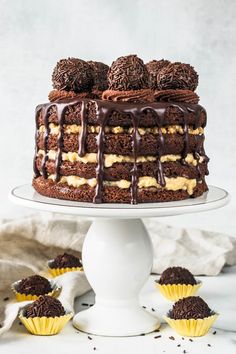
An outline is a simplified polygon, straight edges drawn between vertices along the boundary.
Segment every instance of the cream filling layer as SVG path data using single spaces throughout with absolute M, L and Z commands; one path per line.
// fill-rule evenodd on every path
M 81 162 L 86 164 L 89 163 L 97 163 L 97 153 L 88 153 L 81 157 L 75 152 L 66 152 L 68 153 L 62 152 L 62 160 L 72 162 L 72 163 L 77 162 Z M 133 163 L 134 161 L 133 157 L 125 155 L 109 154 L 104 154 L 104 161 L 105 167 L 111 167 L 115 163 L 121 163 L 128 162 Z M 168 155 L 163 155 L 160 159 L 162 163 L 165 162 L 173 162 L 177 161 L 181 159 L 181 155 L 166 154 Z M 137 159 L 137 163 L 148 162 L 156 161 L 158 157 L 152 156 L 138 156 Z M 198 162 L 191 153 L 186 155 L 185 161 L 189 164 L 196 166 Z M 55 160 L 57 156 L 57 151 L 53 150 L 49 150 L 47 154 L 50 160 Z M 44 150 L 39 150 L 37 156 L 44 156 L 45 154 Z M 201 163 L 205 159 L 200 155 L 199 162 Z
M 114 127 L 106 126 L 104 131 L 107 133 L 112 133 L 116 134 L 125 133 L 132 134 L 134 127 L 126 128 L 119 126 Z M 184 134 L 184 130 L 182 126 L 178 125 L 171 125 L 160 128 L 163 134 L 170 134 L 177 133 Z M 81 125 L 71 124 L 73 125 L 63 125 L 65 134 L 77 134 L 81 132 Z M 157 134 L 159 133 L 159 127 L 152 127 L 150 128 L 138 128 L 139 134 L 144 135 L 148 133 Z M 188 130 L 189 134 L 196 135 L 200 135 L 204 134 L 204 128 L 200 127 L 194 130 L 192 126 L 189 126 Z M 50 133 L 54 135 L 59 134 L 60 130 L 60 126 L 53 123 L 49 124 Z M 100 129 L 100 126 L 94 126 L 88 125 L 86 130 L 90 133 L 99 133 Z M 45 132 L 45 126 L 41 125 L 39 128 L 39 132 L 41 133 Z
M 189 179 L 184 177 L 180 177 L 172 178 L 165 177 L 166 186 L 162 189 L 173 191 L 182 190 L 186 190 L 189 195 L 192 195 L 197 183 L 197 179 Z M 96 178 L 87 179 L 72 175 L 73 176 L 61 176 L 59 183 L 66 183 L 70 186 L 77 187 L 87 184 L 92 187 L 95 187 L 97 183 Z M 143 176 L 138 179 L 138 188 L 150 188 L 148 187 L 162 188 L 157 182 L 156 178 L 148 176 Z M 104 181 L 103 184 L 105 186 L 113 186 L 117 187 L 121 189 L 127 189 L 131 187 L 131 182 L 127 180 L 120 180 L 118 181 Z M 49 175 L 48 178 L 55 181 L 55 175 Z

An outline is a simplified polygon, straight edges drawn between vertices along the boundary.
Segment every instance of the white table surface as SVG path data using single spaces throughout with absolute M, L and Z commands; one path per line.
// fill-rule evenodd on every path
M 186 337 L 184 340 L 165 324 L 162 325 L 159 333 L 153 333 L 143 336 L 119 338 L 91 336 L 90 340 L 87 334 L 79 332 L 69 323 L 60 334 L 50 337 L 39 337 L 28 334 L 23 326 L 17 321 L 9 332 L 3 335 L 0 339 L 0 353 L 21 354 L 40 354 L 45 353 L 63 354 L 74 353 L 86 354 L 95 352 L 101 354 L 141 354 L 145 353 L 149 354 L 166 353 L 174 354 L 183 353 L 184 349 L 189 354 L 209 353 L 220 354 L 225 353 L 230 354 L 236 352 L 236 267 L 224 268 L 224 272 L 217 277 L 197 277 L 203 281 L 203 285 L 199 293 L 208 303 L 211 308 L 219 312 L 220 316 L 215 324 L 215 328 L 210 330 L 209 334 L 200 338 L 193 338 L 193 343 Z M 171 307 L 171 303 L 167 302 L 159 293 L 155 288 L 154 283 L 155 276 L 151 276 L 148 282 L 144 287 L 141 296 L 140 303 L 148 308 L 151 312 L 152 307 L 159 316 L 165 313 Z M 76 305 L 77 311 L 86 308 L 82 303 L 93 303 L 93 293 L 91 292 L 76 300 Z M 174 336 L 175 340 L 168 339 L 170 336 Z M 157 335 L 161 335 L 161 338 L 153 338 Z M 216 335 L 212 334 L 216 329 Z M 182 346 L 177 347 L 178 343 Z

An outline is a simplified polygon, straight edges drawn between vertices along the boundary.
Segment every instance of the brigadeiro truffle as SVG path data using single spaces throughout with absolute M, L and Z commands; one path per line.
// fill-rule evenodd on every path
M 78 258 L 71 254 L 65 253 L 61 255 L 58 255 L 55 259 L 50 262 L 50 268 L 65 268 L 70 267 L 68 268 L 77 267 L 82 267 L 82 265 L 79 258 Z
M 149 87 L 154 90 L 158 88 L 157 81 L 157 75 L 162 68 L 166 66 L 170 63 L 170 61 L 162 59 L 160 60 L 153 60 L 147 63 L 146 66 L 148 71 L 149 77 Z
M 198 296 L 191 296 L 179 300 L 174 304 L 172 309 L 169 313 L 169 317 L 176 320 L 179 319 L 202 319 L 210 316 L 214 313 L 213 312 L 202 298 Z
M 180 267 L 170 267 L 166 269 L 162 274 L 159 281 L 159 284 L 189 284 L 193 285 L 197 283 L 194 277 L 190 271 L 188 269 Z
M 109 70 L 108 74 L 108 78 L 109 90 L 127 91 L 130 90 L 138 90 L 148 88 L 148 72 L 146 67 L 143 61 L 136 55 L 129 55 L 120 57 L 115 61 L 112 64 Z
M 87 62 L 80 59 L 74 58 L 70 58 L 66 59 L 61 59 L 57 64 L 53 71 L 52 77 L 53 87 L 55 89 L 60 90 L 73 91 L 77 93 L 82 92 L 86 92 L 91 91 L 93 84 L 93 70 Z
M 18 282 L 18 285 L 17 285 L 15 290 L 20 293 L 23 294 L 38 295 L 42 295 L 50 293 L 53 290 L 49 281 L 45 278 L 39 275 L 34 275 L 29 277 L 25 278 Z
M 50 296 L 45 295 L 41 295 L 38 300 L 35 301 L 31 304 L 27 306 L 25 311 L 25 315 L 27 318 L 32 317 L 57 317 L 62 316 L 66 313 L 65 312 L 64 308 L 59 300 Z
M 104 91 L 108 88 L 108 84 L 107 75 L 108 74 L 109 66 L 101 62 L 93 61 L 89 61 L 86 63 L 88 63 L 92 70 L 93 76 L 93 81 L 94 81 L 92 90 Z
M 158 71 L 156 79 L 157 83 L 157 89 L 161 90 L 172 89 L 185 89 L 194 91 L 197 87 L 198 83 L 198 75 L 194 68 L 191 65 L 178 62 L 170 63 L 164 66 Z

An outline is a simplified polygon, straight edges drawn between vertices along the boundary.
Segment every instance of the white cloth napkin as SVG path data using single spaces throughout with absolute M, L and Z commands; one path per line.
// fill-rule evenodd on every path
M 38 272 L 46 271 L 46 261 L 65 251 L 72 252 L 79 255 L 82 248 L 83 241 L 91 222 L 86 219 L 57 214 L 45 213 L 39 214 L 16 220 L 3 220 L 0 224 L 0 322 L 2 326 L 0 334 L 8 330 L 16 317 L 20 308 L 27 303 L 14 303 L 14 296 L 11 291 L 10 286 L 13 282 Z M 236 265 L 236 239 L 227 235 L 200 230 L 176 228 L 162 224 L 153 219 L 145 219 L 144 221 L 153 242 L 154 252 L 153 273 L 160 273 L 169 266 L 178 265 L 186 267 L 195 275 L 217 275 L 225 265 Z M 56 278 L 63 288 L 60 298 L 65 308 L 72 311 L 75 297 L 80 296 L 88 291 L 90 287 L 83 273 L 72 272 Z

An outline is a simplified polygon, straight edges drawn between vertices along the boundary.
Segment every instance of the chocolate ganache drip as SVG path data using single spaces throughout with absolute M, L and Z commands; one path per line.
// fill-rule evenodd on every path
M 156 178 L 158 183 L 161 187 L 165 187 L 165 180 L 161 158 L 165 151 L 165 143 L 161 128 L 165 125 L 165 117 L 166 111 L 174 107 L 178 109 L 182 114 L 182 123 L 184 134 L 184 144 L 181 159 L 181 164 L 186 164 L 185 159 L 189 151 L 189 127 L 187 123 L 188 114 L 193 113 L 195 118 L 194 129 L 197 129 L 200 125 L 201 112 L 206 113 L 203 107 L 195 104 L 177 103 L 164 102 L 143 104 L 139 103 L 134 104 L 130 103 L 118 103 L 110 101 L 106 101 L 86 99 L 75 100 L 67 100 L 63 102 L 56 102 L 45 105 L 38 106 L 36 110 L 36 133 L 35 137 L 36 143 L 36 148 L 34 160 L 34 167 L 35 177 L 40 176 L 40 171 L 38 170 L 36 161 L 37 157 L 37 144 L 39 128 L 39 115 L 40 113 L 45 126 L 44 137 L 43 135 L 44 156 L 41 167 L 43 177 L 47 179 L 47 172 L 46 163 L 48 159 L 47 149 L 48 151 L 49 121 L 49 111 L 52 106 L 56 107 L 57 114 L 60 130 L 57 140 L 56 177 L 56 182 L 60 182 L 60 169 L 62 162 L 65 117 L 68 107 L 81 103 L 80 111 L 81 129 L 78 140 L 79 144 L 78 153 L 82 158 L 86 153 L 87 124 L 88 116 L 88 103 L 92 101 L 96 107 L 97 122 L 100 128 L 97 138 L 97 159 L 96 176 L 97 184 L 95 190 L 94 203 L 101 203 L 103 200 L 104 160 L 104 153 L 106 145 L 105 134 L 105 128 L 113 111 L 131 116 L 133 130 L 131 135 L 132 141 L 133 165 L 131 171 L 131 203 L 136 204 L 138 200 L 138 183 L 139 175 L 137 159 L 142 138 L 139 133 L 139 124 L 141 116 L 147 111 L 153 112 L 158 130 L 157 141 L 158 151 L 156 157 L 157 161 Z M 200 146 L 196 139 L 196 149 L 194 156 L 198 162 L 196 167 L 199 173 L 199 179 L 201 174 L 199 166 L 199 160 L 201 156 L 207 163 L 208 159 L 202 145 Z

